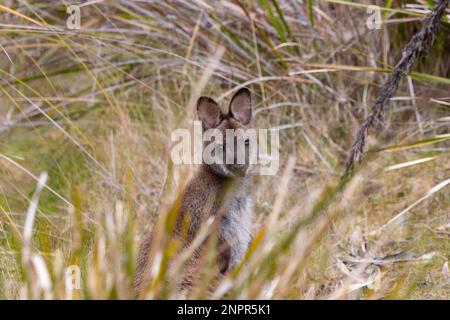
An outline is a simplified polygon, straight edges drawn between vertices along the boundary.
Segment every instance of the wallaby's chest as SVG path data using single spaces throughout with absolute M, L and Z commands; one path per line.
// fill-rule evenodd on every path
M 252 228 L 252 218 L 253 204 L 251 199 L 249 196 L 233 197 L 229 203 L 222 219 L 220 226 L 221 231 L 224 237 L 231 246 L 231 264 L 233 267 L 241 261 L 246 251 L 251 240 Z
M 207 219 L 212 216 L 217 216 L 225 201 L 225 211 L 221 213 L 220 230 L 222 236 L 231 248 L 231 268 L 240 262 L 246 252 L 252 236 L 252 228 L 253 202 L 248 192 L 250 181 L 247 179 L 240 180 L 238 185 L 232 185 L 233 189 L 233 194 L 230 198 L 225 200 L 224 193 L 228 186 L 223 184 L 223 180 L 219 179 L 215 176 L 206 176 L 200 181 L 198 177 L 191 182 L 187 188 L 184 197 L 181 210 L 181 214 L 178 218 L 178 229 L 180 229 L 186 213 L 190 215 L 190 225 L 189 242 L 194 238 L 202 224 Z

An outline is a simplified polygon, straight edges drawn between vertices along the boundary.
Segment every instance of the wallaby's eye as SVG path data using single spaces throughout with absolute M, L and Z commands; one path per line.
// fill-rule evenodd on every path
M 245 145 L 249 145 L 250 141 L 249 137 L 248 139 L 247 137 L 245 140 Z

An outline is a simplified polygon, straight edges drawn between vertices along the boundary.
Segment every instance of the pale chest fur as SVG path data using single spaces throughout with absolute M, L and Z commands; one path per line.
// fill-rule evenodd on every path
M 248 196 L 237 196 L 232 198 L 222 219 L 220 227 L 222 233 L 224 237 L 231 246 L 231 266 L 233 267 L 241 261 L 247 250 L 252 237 L 252 227 L 253 205 L 252 199 Z

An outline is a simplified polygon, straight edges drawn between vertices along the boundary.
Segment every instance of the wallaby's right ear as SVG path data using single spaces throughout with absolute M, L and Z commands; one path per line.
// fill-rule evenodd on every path
M 208 97 L 199 97 L 197 104 L 197 111 L 199 118 L 202 122 L 204 127 L 208 129 L 217 127 L 223 119 L 223 116 L 219 106 L 214 100 Z
M 250 122 L 252 115 L 252 107 L 251 96 L 250 91 L 246 88 L 242 88 L 236 92 L 231 100 L 229 110 L 229 114 L 235 119 L 239 121 L 246 126 Z

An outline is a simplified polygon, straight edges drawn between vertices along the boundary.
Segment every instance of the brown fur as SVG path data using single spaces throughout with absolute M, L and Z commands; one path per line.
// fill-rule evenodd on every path
M 186 248 L 193 240 L 197 234 L 200 227 L 209 217 L 216 216 L 219 223 L 216 224 L 213 235 L 217 236 L 217 275 L 219 276 L 231 270 L 242 257 L 250 241 L 251 219 L 251 201 L 248 194 L 250 181 L 247 175 L 249 164 L 247 163 L 242 167 L 236 168 L 235 166 L 226 164 L 214 164 L 210 165 L 202 164 L 197 174 L 188 184 L 183 194 L 175 228 L 175 236 L 183 241 L 182 248 Z M 242 89 L 236 93 L 231 102 L 229 114 L 223 115 L 218 106 L 212 99 L 203 97 L 198 100 L 198 114 L 205 128 L 218 128 L 225 137 L 225 129 L 246 129 L 251 117 L 251 107 L 250 94 L 247 89 Z M 205 251 L 209 241 L 205 241 L 193 254 L 186 264 L 183 274 L 182 281 L 179 285 L 181 289 L 191 288 L 198 280 L 201 266 L 206 255 Z M 142 242 L 139 250 L 135 283 L 136 290 L 139 294 L 147 277 L 153 234 L 149 233 Z M 183 224 L 189 220 L 189 224 L 186 236 L 182 237 Z

